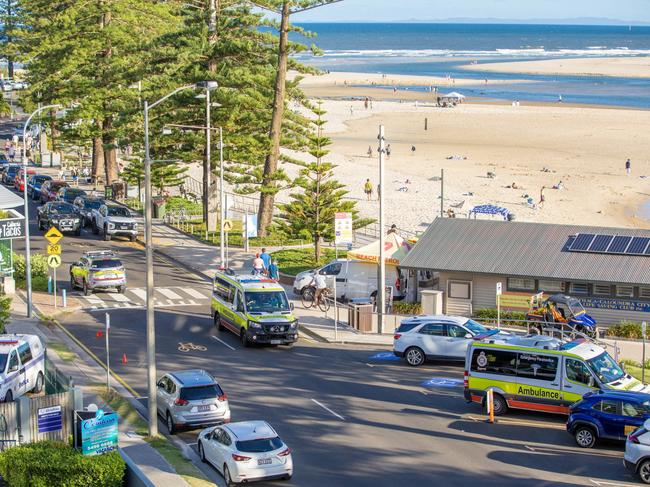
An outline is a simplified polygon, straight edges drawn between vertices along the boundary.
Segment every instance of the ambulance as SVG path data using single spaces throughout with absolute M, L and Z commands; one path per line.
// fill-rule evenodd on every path
M 586 339 L 579 339 L 569 342 L 563 342 L 556 338 L 541 335 L 504 337 L 489 333 L 478 336 L 468 347 L 465 363 L 464 382 L 464 396 L 467 401 L 484 404 L 488 389 L 493 390 L 495 415 L 505 414 L 509 408 L 564 414 L 568 414 L 570 405 L 582 399 L 585 393 L 600 390 L 612 390 L 650 392 L 650 388 L 625 372 L 608 353 L 605 349 Z
M 8 403 L 29 392 L 39 393 L 44 389 L 45 369 L 45 348 L 37 335 L 16 334 L 2 334 L 0 338 L 0 399 Z

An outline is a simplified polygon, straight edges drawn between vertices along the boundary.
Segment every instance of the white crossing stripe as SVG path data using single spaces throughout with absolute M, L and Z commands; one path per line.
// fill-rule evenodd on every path
M 86 305 L 84 307 L 96 310 L 101 309 L 129 308 L 144 307 L 146 304 L 146 290 L 143 288 L 128 288 L 124 294 L 114 292 L 100 292 L 86 296 L 81 295 L 77 298 Z M 165 307 L 192 306 L 203 306 L 210 297 L 196 289 L 188 288 L 182 288 L 177 286 L 170 288 L 154 288 L 154 306 Z
M 156 291 L 168 298 L 172 300 L 182 300 L 183 298 L 170 289 L 168 288 L 157 288 Z
M 110 295 L 113 301 L 124 302 L 129 302 L 131 301 L 128 297 L 123 294 L 117 293 L 115 293 Z
M 209 297 L 193 288 L 182 288 L 182 291 L 187 294 L 196 299 L 205 299 Z
M 104 304 L 103 300 L 91 294 L 92 295 L 84 296 L 84 299 L 93 305 L 104 305 Z

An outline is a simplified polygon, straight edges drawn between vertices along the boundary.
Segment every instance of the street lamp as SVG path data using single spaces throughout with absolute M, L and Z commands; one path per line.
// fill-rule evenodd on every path
M 44 110 L 62 107 L 59 103 L 40 107 L 32 113 L 26 121 L 23 128 L 23 145 L 22 158 L 24 185 L 24 206 L 25 228 L 25 268 L 27 295 L 27 317 L 31 319 L 32 313 L 32 297 L 31 274 L 31 252 L 30 243 L 29 220 L 29 202 L 27 192 L 27 174 L 28 162 L 26 152 L 26 137 L 27 129 L 33 117 Z

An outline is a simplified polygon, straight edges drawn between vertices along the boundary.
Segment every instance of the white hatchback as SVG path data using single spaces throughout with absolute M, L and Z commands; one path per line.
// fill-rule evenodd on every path
M 405 358 L 408 364 L 412 366 L 422 365 L 427 359 L 440 359 L 464 361 L 468 345 L 475 336 L 486 333 L 490 330 L 478 323 L 468 318 L 442 315 L 431 315 L 429 316 L 419 316 L 403 320 L 394 335 L 394 342 L 393 351 L 396 356 Z
M 650 420 L 646 420 L 643 426 L 628 435 L 626 441 L 626 445 L 624 457 L 624 464 L 626 468 L 632 472 L 637 474 L 642 482 L 646 484 L 650 484 Z
M 285 445 L 273 428 L 266 421 L 246 421 L 237 422 L 206 429 L 201 432 L 198 439 L 198 449 L 201 460 L 212 464 L 217 470 L 221 472 L 228 486 L 238 483 L 261 480 L 280 479 L 288 480 L 292 477 L 293 467 L 291 449 Z

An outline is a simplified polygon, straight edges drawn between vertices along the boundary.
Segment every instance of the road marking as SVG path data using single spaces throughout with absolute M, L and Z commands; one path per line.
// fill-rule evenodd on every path
M 129 291 L 137 296 L 140 300 L 145 301 L 146 299 L 146 290 L 141 288 L 133 288 L 135 289 L 130 289 Z
M 194 442 L 192 443 L 186 443 L 186 445 L 190 446 L 194 446 L 198 444 L 198 442 Z
M 84 300 L 85 299 L 92 305 L 98 305 L 100 306 L 104 304 L 104 301 L 98 297 L 97 296 L 89 295 L 88 296 L 84 296 Z
M 536 450 L 535 448 L 531 447 L 528 445 L 524 445 L 524 447 L 530 451 L 531 451 L 535 452 Z
M 166 297 L 171 300 L 181 300 L 184 298 L 173 291 L 171 289 L 165 288 L 159 288 L 155 290 L 159 291 L 158 292 Z
M 315 399 L 312 398 L 311 401 L 313 402 L 333 415 L 342 420 L 345 421 L 345 418 L 335 412 L 326 406 Z
M 373 367 L 375 366 L 368 363 L 366 363 L 367 366 L 371 368 L 375 368 Z
M 216 340 L 230 349 L 234 351 L 236 351 L 236 349 L 224 341 L 215 336 L 211 336 L 212 338 Z
M 200 292 L 195 289 L 189 288 L 182 288 L 182 291 L 187 294 L 196 299 L 201 299 L 205 300 L 209 297 Z
M 600 481 L 593 479 L 588 479 L 594 484 L 598 486 L 611 486 L 626 487 L 636 485 L 638 484 L 624 483 L 616 482 Z
M 124 294 L 117 293 L 111 295 L 112 299 L 113 300 L 119 302 L 130 302 L 130 299 L 126 296 Z

